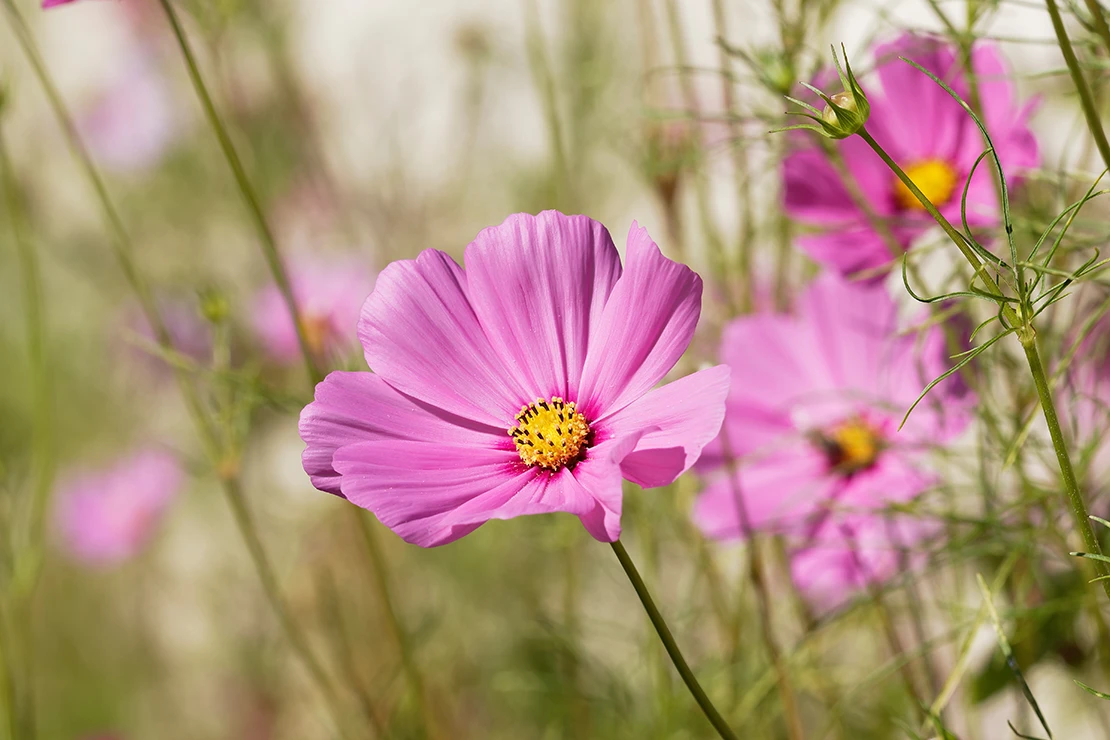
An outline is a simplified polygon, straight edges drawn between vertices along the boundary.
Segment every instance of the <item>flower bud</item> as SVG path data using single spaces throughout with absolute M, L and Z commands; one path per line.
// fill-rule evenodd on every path
M 858 132 L 865 124 L 869 115 L 870 109 L 868 101 L 859 88 L 855 86 L 857 93 L 852 90 L 846 90 L 835 94 L 828 98 L 828 103 L 822 113 L 822 124 L 825 131 L 831 138 L 846 138 Z

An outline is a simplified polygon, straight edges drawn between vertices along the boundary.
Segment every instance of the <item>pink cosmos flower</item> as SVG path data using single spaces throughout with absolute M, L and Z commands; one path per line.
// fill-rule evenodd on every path
M 838 517 L 823 524 L 802 547 L 791 553 L 790 568 L 793 581 L 810 603 L 823 611 L 831 611 L 841 606 L 857 593 L 882 584 L 913 567 L 917 567 L 928 558 L 922 547 L 941 529 L 937 522 L 904 515 L 888 516 L 870 514 Z
M 763 313 L 737 319 L 726 328 L 720 352 L 733 371 L 723 436 L 707 449 L 699 466 L 711 473 L 722 471 L 725 437 L 738 467 L 735 476 L 719 475 L 695 503 L 694 520 L 706 535 L 719 540 L 745 536 L 752 529 L 786 534 L 796 544 L 807 545 L 831 523 L 872 532 L 868 518 L 893 503 L 909 501 L 935 482 L 925 459 L 929 449 L 956 436 L 968 423 L 966 388 L 952 378 L 940 383 L 910 417 L 904 429 L 896 431 L 901 418 L 928 382 L 946 370 L 943 330 L 932 327 L 922 335 L 898 333 L 896 306 L 882 287 L 847 283 L 831 273 L 816 280 L 798 298 L 796 315 Z M 740 517 L 739 501 L 746 512 L 746 528 Z
M 519 214 L 481 232 L 465 250 L 464 269 L 442 251 L 426 250 L 414 260 L 394 262 L 379 275 L 376 288 L 363 307 L 358 333 L 373 373 L 334 372 L 317 387 L 316 398 L 301 414 L 300 432 L 307 445 L 302 461 L 315 486 L 366 508 L 408 542 L 428 547 L 453 542 L 490 520 L 553 512 L 574 513 L 597 540 L 614 542 L 620 535 L 622 478 L 647 488 L 669 484 L 690 467 L 720 428 L 729 379 L 724 365 L 704 370 L 653 390 L 686 350 L 700 315 L 702 280 L 688 268 L 665 258 L 645 230 L 633 223 L 628 236 L 625 268 L 605 227 L 592 219 L 549 211 L 535 216 Z
M 56 498 L 55 519 L 65 547 L 76 559 L 93 566 L 111 566 L 132 557 L 148 542 L 182 485 L 183 473 L 176 459 L 169 453 L 152 448 L 141 450 L 117 462 L 107 469 L 81 472 L 72 475 L 60 485 Z
M 76 122 L 79 131 L 94 158 L 105 167 L 122 172 L 140 171 L 157 165 L 180 133 L 179 118 L 175 110 L 172 94 L 156 66 L 147 55 L 138 55 L 111 84 L 92 107 L 82 113 Z
M 210 324 L 202 319 L 198 306 L 185 300 L 160 298 L 158 304 L 161 318 L 167 329 L 176 352 L 202 364 L 211 359 L 213 338 Z M 133 332 L 152 344 L 157 344 L 155 333 L 146 317 L 137 305 L 130 305 L 124 311 L 121 322 L 128 332 Z M 153 376 L 161 378 L 168 368 L 165 360 L 142 347 L 136 347 L 133 342 L 125 342 L 125 351 L 135 359 L 137 364 L 148 370 Z
M 318 357 L 352 347 L 361 306 L 374 287 L 374 274 L 360 261 L 350 257 L 326 258 L 304 254 L 289 262 L 290 281 L 310 348 Z M 254 330 L 268 354 L 278 362 L 289 363 L 297 361 L 301 354 L 294 321 L 276 284 L 272 283 L 260 291 L 254 300 L 253 315 Z
M 867 89 L 872 112 L 866 128 L 951 223 L 959 224 L 962 190 L 985 143 L 970 116 L 936 83 L 898 57 L 911 58 L 946 82 L 966 101 L 970 95 L 969 79 L 960 71 L 955 49 L 939 40 L 906 33 L 895 41 L 877 48 L 877 74 L 883 93 Z M 892 260 L 890 248 L 852 198 L 832 164 L 810 138 L 796 138 L 806 144 L 787 157 L 783 165 L 785 209 L 792 218 L 824 229 L 821 233 L 801 236 L 797 242 L 813 259 L 844 275 L 884 266 Z M 987 43 L 975 46 L 972 62 L 987 127 L 1010 184 L 1017 183 L 1021 172 L 1039 165 L 1038 145 L 1027 124 L 1036 104 L 1018 105 L 1015 85 L 1009 80 L 1009 70 L 997 48 Z M 863 140 L 854 135 L 837 143 L 847 166 L 875 214 L 888 222 L 899 246 L 907 250 L 913 240 L 934 224 L 922 207 Z M 985 160 L 977 169 L 967 193 L 967 216 L 971 226 L 998 223 L 1000 211 L 991 162 Z

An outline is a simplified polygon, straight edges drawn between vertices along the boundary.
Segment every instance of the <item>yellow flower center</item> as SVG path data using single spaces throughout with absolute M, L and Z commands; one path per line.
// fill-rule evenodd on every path
M 323 355 L 332 338 L 333 332 L 330 320 L 327 316 L 315 314 L 303 314 L 300 319 L 301 327 L 309 350 L 315 355 L 319 356 Z
M 875 463 L 882 447 L 882 440 L 875 429 L 859 419 L 853 419 L 838 425 L 829 432 L 823 441 L 831 466 L 842 473 L 849 474 L 869 468 Z
M 577 461 L 587 444 L 591 431 L 584 415 L 577 411 L 575 402 L 566 403 L 562 398 L 556 396 L 548 400 L 540 398 L 533 403 L 523 406 L 516 416 L 517 425 L 509 429 L 508 433 L 513 439 L 521 459 L 527 466 L 538 466 L 552 471 L 556 471 Z
M 937 159 L 927 159 L 915 163 L 905 168 L 906 174 L 929 201 L 938 206 L 947 203 L 952 197 L 957 185 L 958 177 L 954 168 L 947 162 Z M 895 197 L 899 204 L 906 209 L 923 211 L 924 207 L 917 198 L 901 180 L 895 179 Z

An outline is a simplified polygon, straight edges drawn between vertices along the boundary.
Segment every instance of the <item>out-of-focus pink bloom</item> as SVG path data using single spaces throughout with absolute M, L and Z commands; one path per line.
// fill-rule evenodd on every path
M 302 461 L 315 486 L 367 508 L 405 540 L 425 547 L 455 541 L 490 520 L 553 512 L 575 513 L 593 537 L 608 542 L 619 538 L 623 478 L 648 488 L 669 484 L 691 466 L 720 428 L 729 369 L 718 365 L 653 390 L 688 347 L 701 311 L 701 279 L 687 267 L 665 258 L 645 230 L 633 224 L 628 237 L 625 268 L 605 227 L 592 219 L 549 211 L 536 216 L 518 214 L 482 232 L 465 250 L 465 270 L 445 253 L 425 249 L 416 260 L 394 262 L 379 275 L 376 288 L 363 307 L 358 334 L 373 373 L 332 373 L 316 389 L 316 400 L 301 413 L 300 432 L 307 445 Z
M 302 254 L 289 261 L 288 272 L 294 297 L 310 349 L 319 357 L 353 348 L 361 307 L 374 288 L 375 275 L 366 266 L 364 262 L 353 257 L 325 257 Z M 267 353 L 278 362 L 291 363 L 300 359 L 301 353 L 294 321 L 276 284 L 271 283 L 259 292 L 253 302 L 252 319 L 255 332 Z
M 872 112 L 866 128 L 950 222 L 959 224 L 963 187 L 985 144 L 971 117 L 934 81 L 897 57 L 911 58 L 946 82 L 967 101 L 971 92 L 968 79 L 960 70 L 954 48 L 937 39 L 908 34 L 877 49 L 877 75 L 883 91 L 867 90 Z M 853 200 L 836 169 L 810 138 L 796 137 L 806 144 L 788 156 L 783 163 L 785 209 L 792 218 L 824 229 L 821 233 L 801 236 L 797 242 L 813 259 L 844 275 L 880 267 L 892 261 L 891 249 Z M 1036 102 L 1020 106 L 1008 68 L 996 47 L 983 43 L 974 47 L 973 62 L 985 123 L 1010 184 L 1017 183 L 1022 172 L 1039 165 L 1038 144 L 1027 124 Z M 934 223 L 914 197 L 860 137 L 853 136 L 836 143 L 849 170 L 874 213 L 888 223 L 902 250 Z M 984 161 L 977 169 L 967 192 L 967 216 L 971 226 L 998 223 L 1000 211 L 991 161 Z
M 796 586 L 814 606 L 825 612 L 838 608 L 858 593 L 882 584 L 928 559 L 923 549 L 941 529 L 937 522 L 904 515 L 888 516 L 869 514 L 829 518 L 806 542 L 804 546 L 791 553 L 790 562 L 791 575 Z
M 92 156 L 105 167 L 123 172 L 139 171 L 156 166 L 181 133 L 180 117 L 175 109 L 173 95 L 150 54 L 136 53 L 93 105 L 77 117 L 77 127 Z
M 162 319 L 169 333 L 175 352 L 203 364 L 211 358 L 213 341 L 211 327 L 199 314 L 198 307 L 182 301 L 170 300 L 158 300 L 159 308 Z M 126 309 L 122 322 L 125 327 L 153 345 L 157 345 L 157 338 L 147 318 L 137 306 L 131 306 Z M 155 376 L 161 376 L 167 367 L 166 362 L 160 357 L 141 347 L 136 347 L 129 343 L 126 348 L 127 352 L 135 358 L 138 364 Z
M 117 462 L 109 468 L 74 473 L 60 484 L 55 501 L 55 517 L 64 546 L 77 559 L 92 566 L 111 566 L 134 556 L 150 539 L 183 484 L 183 472 L 175 457 L 161 450 L 143 449 Z
M 737 319 L 727 327 L 722 342 L 722 358 L 733 368 L 723 436 L 707 447 L 699 467 L 716 476 L 696 502 L 694 519 L 707 536 L 722 540 L 746 535 L 737 502 L 742 499 L 750 530 L 780 532 L 801 546 L 844 512 L 873 514 L 893 503 L 909 501 L 935 482 L 924 459 L 929 450 L 960 433 L 969 421 L 967 388 L 951 378 L 938 385 L 898 432 L 900 419 L 928 382 L 946 370 L 943 331 L 932 327 L 921 336 L 898 333 L 896 306 L 882 287 L 851 284 L 830 273 L 815 281 L 798 298 L 796 315 L 763 313 Z M 739 469 L 733 478 L 723 474 L 725 437 Z

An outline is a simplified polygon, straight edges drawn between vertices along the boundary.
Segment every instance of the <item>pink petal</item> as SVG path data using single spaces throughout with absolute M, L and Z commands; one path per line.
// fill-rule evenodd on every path
M 579 405 L 588 418 L 597 418 L 623 407 L 648 391 L 670 370 L 688 347 L 700 315 L 702 286 L 701 279 L 687 267 L 665 258 L 645 230 L 634 222 L 629 233 L 626 252 L 626 268 L 606 304 L 596 336 L 589 347 L 582 376 Z
M 882 268 L 888 269 L 895 264 L 895 259 L 885 239 L 868 225 L 862 224 L 854 227 L 817 234 L 805 234 L 796 239 L 797 245 L 815 261 L 844 276 L 851 276 L 866 271 L 876 271 Z M 901 228 L 892 228 L 897 243 L 904 249 L 908 247 L 914 236 L 923 232 L 924 228 Z M 872 278 L 877 280 L 883 278 L 881 273 Z
M 584 216 L 566 216 L 552 210 L 537 215 L 517 214 L 509 217 L 501 226 L 484 229 L 466 249 L 465 262 L 471 303 L 496 353 L 501 356 L 532 392 L 531 400 L 538 396 L 575 399 L 591 335 L 597 330 L 607 300 L 622 271 L 619 256 L 605 226 Z
M 652 391 L 597 424 L 615 436 L 622 437 L 639 430 L 658 428 L 643 435 L 636 447 L 620 464 L 624 478 L 646 488 L 668 485 L 692 466 L 699 456 L 703 447 L 717 435 L 724 417 L 724 401 L 729 389 L 730 369 L 725 364 L 692 374 Z
M 695 503 L 693 520 L 706 536 L 715 539 L 729 539 L 744 536 L 738 505 L 737 496 L 741 496 L 747 515 L 747 523 L 753 531 L 803 532 L 815 516 L 823 511 L 840 483 L 828 473 L 828 463 L 824 455 L 805 440 L 798 440 L 789 446 L 769 454 L 762 459 L 742 466 L 733 480 L 722 478 L 708 486 Z
M 315 400 L 302 411 L 299 426 L 300 435 L 307 445 L 301 460 L 315 488 L 342 496 L 340 476 L 332 466 L 332 458 L 337 449 L 363 441 L 400 439 L 439 443 L 454 447 L 511 449 L 512 445 L 504 429 L 482 426 L 457 417 L 399 393 L 380 378 L 368 372 L 332 372 L 316 387 Z
M 909 34 L 904 34 L 895 41 L 876 48 L 876 56 L 880 61 L 877 71 L 883 88 L 884 98 L 874 106 L 885 110 L 879 114 L 887 118 L 887 132 L 898 141 L 903 156 L 909 161 L 936 157 L 944 159 L 951 158 L 966 118 L 959 106 L 942 88 L 917 69 L 897 57 L 905 57 L 913 60 L 943 80 L 966 97 L 966 86 L 951 47 L 935 39 Z
M 340 476 L 343 495 L 353 503 L 373 512 L 377 518 L 410 543 L 428 547 L 449 543 L 470 532 L 488 518 L 448 522 L 447 516 L 471 500 L 484 496 L 510 496 L 520 491 L 535 475 L 533 470 L 523 468 L 515 451 L 486 449 L 414 440 L 383 439 L 356 443 L 339 448 L 334 454 L 332 464 Z
M 435 250 L 424 250 L 416 260 L 395 261 L 380 273 L 374 290 L 363 307 L 358 332 L 369 366 L 393 387 L 431 405 L 490 426 L 508 428 L 524 400 L 534 398 L 537 391 L 522 384 L 520 374 L 506 365 L 499 353 L 492 346 L 471 305 L 465 272 L 447 255 Z

